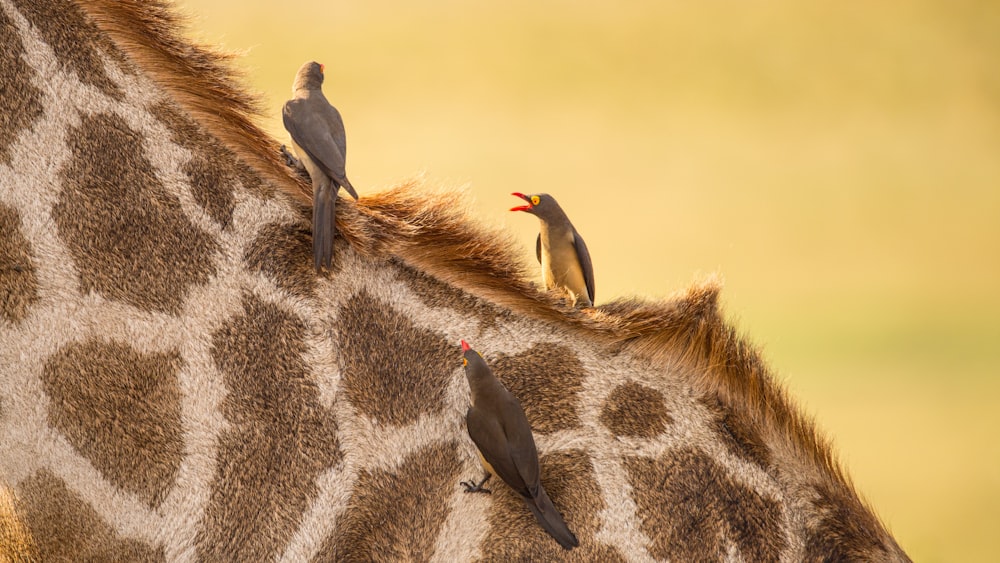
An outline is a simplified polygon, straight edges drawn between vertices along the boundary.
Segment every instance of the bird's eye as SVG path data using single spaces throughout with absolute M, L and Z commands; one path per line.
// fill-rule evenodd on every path
M 534 195 L 532 196 L 531 197 L 531 202 L 533 205 L 537 205 L 540 203 L 540 199 L 539 196 L 535 195 Z
M 467 366 L 468 362 L 469 361 L 465 358 L 463 358 L 463 366 Z

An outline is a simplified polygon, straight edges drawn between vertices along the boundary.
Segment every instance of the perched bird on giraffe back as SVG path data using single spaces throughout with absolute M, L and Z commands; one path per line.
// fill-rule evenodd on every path
M 540 219 L 540 230 L 536 243 L 536 256 L 541 266 L 543 279 L 546 289 L 559 289 L 566 292 L 575 306 L 592 307 L 595 299 L 595 288 L 593 267 L 589 251 L 584 241 L 556 200 L 548 194 L 533 194 L 527 195 L 515 192 L 512 195 L 522 198 L 528 204 L 511 208 L 511 211 L 523 211 L 534 215 Z
M 306 62 L 297 72 L 293 85 L 293 97 L 283 105 L 282 115 L 284 126 L 290 134 L 294 151 L 310 177 L 314 189 L 313 212 L 313 240 L 314 262 L 316 269 L 332 266 L 333 243 L 335 224 L 335 205 L 339 188 L 343 187 L 355 200 L 359 196 L 347 178 L 345 170 L 346 150 L 346 137 L 343 121 L 337 109 L 329 103 L 322 91 L 324 76 L 324 65 L 314 62 Z
M 477 449 L 486 474 L 480 482 L 461 482 L 468 492 L 491 492 L 483 486 L 495 474 L 521 496 L 543 529 L 567 550 L 579 545 L 577 539 L 553 504 L 541 482 L 539 460 L 530 425 L 518 400 L 497 380 L 481 355 L 462 340 L 463 363 L 471 392 L 472 403 L 466 414 L 467 430 Z

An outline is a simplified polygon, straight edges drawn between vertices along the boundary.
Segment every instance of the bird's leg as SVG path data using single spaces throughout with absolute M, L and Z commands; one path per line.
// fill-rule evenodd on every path
M 302 162 L 298 159 L 287 149 L 286 145 L 282 144 L 280 150 L 285 162 L 286 166 L 293 168 L 301 175 L 308 178 L 308 174 Z
M 471 480 L 467 482 L 463 480 L 460 484 L 464 486 L 466 493 L 474 493 L 481 492 L 491 494 L 491 490 L 484 487 L 485 483 L 491 478 L 492 474 L 487 472 L 487 473 L 480 482 L 476 483 Z

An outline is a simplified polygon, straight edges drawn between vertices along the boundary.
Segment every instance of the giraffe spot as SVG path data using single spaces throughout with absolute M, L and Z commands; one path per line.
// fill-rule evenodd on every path
M 711 427 L 720 440 L 731 453 L 750 463 L 755 464 L 765 469 L 770 465 L 770 451 L 753 424 L 744 412 L 725 405 L 719 397 L 700 397 L 699 402 L 708 409 L 711 417 L 710 422 Z
M 806 536 L 804 561 L 874 561 L 909 560 L 871 512 L 854 495 L 844 491 L 838 491 L 826 483 L 815 486 L 816 497 L 811 501 L 819 518 L 809 520 Z
M 479 299 L 451 285 L 445 283 L 425 273 L 397 261 L 398 276 L 424 305 L 431 308 L 448 308 L 462 312 L 463 315 L 476 317 L 482 324 L 483 329 L 494 328 L 499 323 L 513 318 L 511 312 Z
M 31 259 L 30 245 L 21 232 L 20 217 L 16 209 L 0 204 L 0 319 L 16 324 L 25 318 L 29 309 L 38 299 L 38 283 L 34 265 Z
M 0 10 L 0 45 L 5 46 L 0 51 L 0 66 L 3 70 L 0 74 L 0 164 L 11 164 L 10 146 L 17 140 L 22 131 L 33 125 L 43 114 L 42 93 L 31 81 L 32 71 L 22 57 L 24 49 L 21 39 L 14 24 L 8 17 L 4 11 Z
M 248 246 L 244 256 L 244 261 L 249 269 L 257 271 L 270 279 L 280 288 L 298 297 L 309 298 L 315 294 L 318 276 L 332 276 L 341 270 L 342 257 L 348 250 L 348 244 L 340 237 L 334 239 L 334 255 L 332 268 L 319 275 L 314 268 L 312 245 L 311 224 L 303 223 L 292 224 L 269 224 L 260 229 L 256 237 Z
M 108 75 L 101 55 L 102 51 L 118 61 L 123 59 L 110 39 L 99 30 L 78 5 L 68 0 L 13 0 L 19 11 L 41 35 L 44 42 L 52 48 L 61 66 L 65 69 L 75 73 L 82 83 L 98 88 L 106 95 L 120 101 L 124 99 L 124 92 Z
M 461 354 L 457 345 L 447 342 L 440 334 L 415 326 L 411 320 L 391 307 L 362 291 L 347 301 L 341 308 L 338 315 L 337 334 L 340 364 L 346 396 L 355 409 L 381 424 L 402 425 L 414 422 L 423 414 L 439 413 L 444 407 L 445 391 L 453 372 L 460 367 Z
M 152 547 L 134 539 L 121 538 L 108 523 L 104 522 L 94 509 L 66 486 L 64 482 L 46 470 L 41 470 L 18 486 L 18 497 L 23 505 L 24 521 L 33 537 L 38 555 L 38 561 L 123 561 L 152 562 L 165 560 L 163 547 Z
M 583 450 L 571 450 L 540 456 L 541 482 L 547 493 L 569 528 L 578 538 L 580 545 L 567 552 L 540 526 L 521 496 L 494 477 L 490 482 L 492 491 L 488 534 L 480 546 L 484 561 L 491 561 L 626 561 L 621 553 L 613 546 L 598 543 L 594 537 L 601 525 L 597 514 L 606 508 L 594 476 L 594 470 L 589 456 Z
M 313 561 L 426 561 L 431 559 L 437 537 L 449 513 L 446 500 L 448 491 L 457 484 L 461 465 L 453 442 L 428 446 L 406 457 L 399 467 L 392 470 L 361 470 L 347 506 L 337 521 L 337 525 Z
M 111 299 L 119 300 L 144 310 L 179 314 L 190 286 L 207 282 L 216 273 L 211 258 L 218 250 L 218 245 L 210 236 L 193 225 L 183 213 L 178 199 L 166 191 L 143 152 L 141 135 L 130 129 L 120 117 L 113 115 L 83 116 L 81 126 L 70 130 L 67 141 L 73 152 L 72 161 L 62 170 L 63 188 L 52 214 L 61 237 L 73 256 L 82 291 L 96 291 Z
M 245 174 L 236 165 L 238 161 L 235 155 L 207 133 L 197 123 L 186 116 L 171 102 L 164 101 L 149 108 L 151 113 L 170 131 L 172 141 L 190 151 L 192 157 L 181 167 L 188 178 L 193 199 L 221 226 L 226 227 L 231 223 L 234 206 L 234 189 L 236 181 L 243 181 L 245 187 L 256 187 L 261 182 L 254 176 Z
M 300 522 L 303 513 L 317 492 L 316 479 L 319 474 L 340 461 L 341 455 L 334 413 L 319 404 L 319 390 L 303 357 L 307 347 L 304 339 L 306 328 L 299 319 L 251 295 L 243 298 L 242 311 L 223 325 L 213 336 L 212 354 L 228 392 L 221 408 L 230 428 L 219 438 L 217 467 L 201 529 L 196 540 L 199 559 L 208 561 L 225 560 L 258 561 L 271 560 L 284 549 Z
M 600 421 L 617 436 L 652 438 L 662 433 L 673 420 L 669 414 L 661 392 L 635 382 L 629 382 L 618 386 L 610 393 L 601 411 Z
M 777 502 L 731 479 L 717 462 L 695 449 L 685 448 L 673 451 L 659 458 L 630 457 L 624 460 L 642 529 L 651 541 L 649 552 L 654 558 L 680 561 L 729 559 L 727 540 L 733 542 L 746 561 L 777 561 L 786 544 L 782 528 L 782 511 Z
M 42 381 L 50 399 L 48 416 L 50 424 L 64 435 L 70 444 L 110 481 L 119 487 L 132 493 L 152 508 L 157 506 L 172 484 L 182 458 L 180 393 L 177 378 L 182 362 L 178 353 L 140 353 L 121 343 L 92 340 L 84 343 L 68 345 L 52 356 L 43 367 Z
M 580 427 L 580 419 L 576 409 L 578 401 L 577 394 L 581 389 L 586 372 L 574 353 L 567 347 L 552 343 L 541 343 L 533 346 L 526 351 L 515 355 L 497 354 L 490 364 L 494 374 L 520 402 L 534 432 L 547 433 Z

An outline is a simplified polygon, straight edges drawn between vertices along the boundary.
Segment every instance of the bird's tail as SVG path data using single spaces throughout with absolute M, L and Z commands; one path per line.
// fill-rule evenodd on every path
M 538 494 L 535 498 L 525 498 L 526 503 L 540 524 L 563 548 L 568 549 L 578 546 L 578 541 L 576 537 L 569 529 L 562 517 L 555 508 L 543 487 L 539 483 Z
M 331 187 L 323 187 L 316 190 L 314 194 L 313 211 L 313 246 L 315 267 L 317 271 L 323 266 L 331 269 L 332 263 L 336 195 Z

